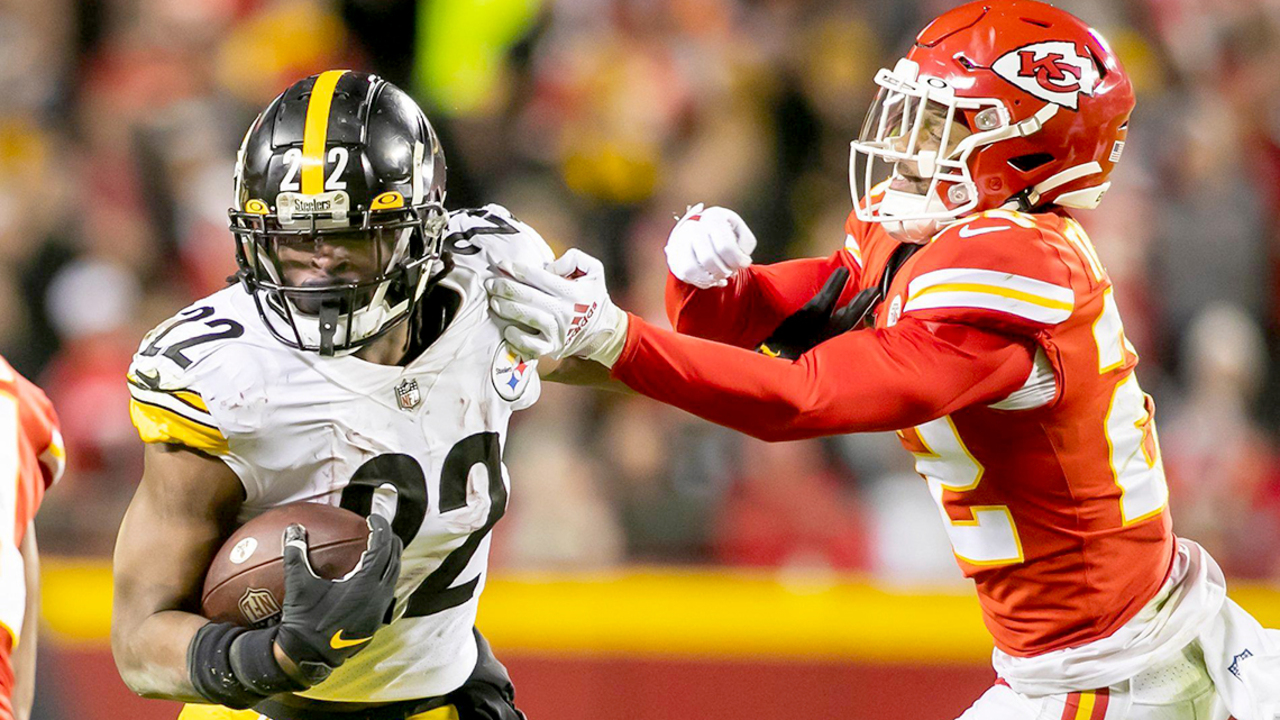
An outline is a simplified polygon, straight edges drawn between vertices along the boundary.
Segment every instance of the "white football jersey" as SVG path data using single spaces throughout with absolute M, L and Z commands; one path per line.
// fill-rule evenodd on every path
M 393 518 L 393 528 L 405 543 L 394 621 L 326 680 L 302 695 L 322 701 L 375 702 L 438 696 L 458 688 L 472 671 L 478 655 L 472 629 L 486 573 L 491 529 L 505 511 L 510 483 L 500 457 L 511 412 L 531 406 L 541 391 L 534 361 L 522 359 L 509 350 L 490 314 L 483 283 L 499 259 L 549 262 L 554 256 L 541 237 L 497 205 L 452 214 L 445 240 L 456 266 L 441 282 L 462 297 L 457 312 L 441 336 L 406 367 L 373 364 L 352 356 L 332 357 L 296 350 L 276 340 L 262 322 L 252 296 L 236 284 L 191 305 L 146 335 L 129 371 L 133 420 L 145 442 L 181 443 L 221 457 L 241 479 L 247 496 L 239 518 L 242 522 L 272 507 L 301 500 L 336 505 L 367 514 L 373 506 Z

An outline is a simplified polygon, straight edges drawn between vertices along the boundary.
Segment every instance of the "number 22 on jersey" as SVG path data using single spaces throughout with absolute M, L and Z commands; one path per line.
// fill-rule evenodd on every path
M 1022 545 L 1011 509 L 1004 505 L 976 506 L 965 504 L 963 495 L 976 489 L 983 480 L 984 469 L 968 449 L 950 417 L 944 417 L 898 433 L 906 446 L 916 457 L 916 471 L 926 478 L 957 558 L 976 566 L 1016 565 L 1024 560 Z M 1120 513 L 1124 527 L 1158 516 L 1167 504 L 1168 491 L 1156 435 L 1152 399 L 1141 390 L 1131 369 L 1115 384 L 1103 424 L 1111 476 L 1121 492 Z M 1103 292 L 1103 307 L 1093 324 L 1093 336 L 1097 351 L 1099 376 L 1122 369 L 1126 355 L 1134 350 L 1125 337 L 1122 324 L 1110 286 Z M 1101 269 L 1083 231 L 1068 233 L 1070 242 L 1078 246 L 1102 280 Z

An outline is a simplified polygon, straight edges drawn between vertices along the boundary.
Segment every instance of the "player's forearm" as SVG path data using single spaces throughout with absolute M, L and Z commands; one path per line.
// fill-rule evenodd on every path
M 570 357 L 559 361 L 544 358 L 539 360 L 539 375 L 544 380 L 569 385 L 584 386 L 614 392 L 633 394 L 631 390 L 619 381 L 612 378 L 608 368 L 596 362 L 575 357 Z
M 13 706 L 16 720 L 28 720 L 34 699 L 37 643 L 37 631 L 39 624 L 39 562 L 34 523 L 30 522 L 27 527 L 20 549 L 23 558 L 26 589 L 26 598 L 23 625 L 21 631 L 21 641 L 14 653 L 14 687 Z
M 210 559 L 229 532 L 243 497 L 240 484 L 220 460 L 148 444 L 143 480 L 121 523 L 113 561 L 114 592 L 112 626 L 112 652 L 124 682 L 138 694 L 149 697 L 202 702 L 190 679 L 186 653 L 196 632 L 209 621 L 193 612 Z
M 117 667 L 126 685 L 134 692 L 143 697 L 201 703 L 209 702 L 198 694 L 191 681 L 187 664 L 187 652 L 195 633 L 209 621 L 195 614 L 174 610 L 156 612 L 137 624 L 126 623 L 113 628 L 112 647 Z
M 804 304 L 824 283 L 832 271 L 843 265 L 850 268 L 853 279 L 850 288 L 856 285 L 859 268 L 845 260 L 847 255 L 841 251 L 827 257 L 801 259 L 770 265 L 755 265 L 734 275 L 726 287 L 702 290 L 681 281 L 669 274 L 665 300 L 668 317 L 677 332 L 743 348 L 753 348 L 766 338 L 781 320 Z
M 997 335 L 960 328 L 953 338 L 936 336 L 935 331 L 906 322 L 895 330 L 851 332 L 822 344 L 794 363 L 661 330 L 632 317 L 626 349 L 613 368 L 613 375 L 638 392 L 712 421 L 767 441 L 782 441 L 853 432 L 895 430 L 936 419 L 968 404 L 999 398 L 1019 386 L 1031 369 L 1032 350 L 1024 344 Z

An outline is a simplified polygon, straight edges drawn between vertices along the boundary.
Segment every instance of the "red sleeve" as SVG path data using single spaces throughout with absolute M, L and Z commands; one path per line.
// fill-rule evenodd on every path
M 626 347 L 612 370 L 613 376 L 638 392 L 711 421 L 768 441 L 782 441 L 853 432 L 895 430 L 927 422 L 972 404 L 996 401 L 1022 386 L 1032 369 L 1033 347 L 1032 341 L 957 323 L 929 323 L 907 317 L 891 328 L 850 332 L 822 344 L 793 362 L 662 330 L 631 315 Z
M 753 348 L 763 341 L 781 321 L 801 307 L 816 293 L 834 270 L 843 266 L 850 270 L 852 281 L 846 286 L 848 296 L 856 285 L 861 268 L 843 248 L 829 257 L 793 260 L 771 265 L 755 265 L 733 276 L 726 287 L 702 290 L 679 280 L 669 273 L 665 297 L 668 316 L 677 332 L 744 348 Z

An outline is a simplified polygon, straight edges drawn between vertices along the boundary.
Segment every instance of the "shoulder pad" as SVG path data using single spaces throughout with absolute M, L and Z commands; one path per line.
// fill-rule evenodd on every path
M 219 293 L 190 306 L 155 328 L 144 337 L 126 375 L 131 397 L 131 417 L 144 442 L 177 443 L 215 454 L 223 454 L 227 450 L 226 439 L 210 412 L 203 393 L 204 366 L 209 363 L 209 358 L 245 333 L 244 325 L 236 318 L 228 317 L 229 303 L 219 302 Z
M 65 451 L 56 412 L 44 391 L 12 368 L 4 358 L 0 356 L 0 393 L 8 395 L 16 402 L 19 428 L 36 453 L 41 466 L 43 479 L 46 487 L 56 482 L 61 476 L 65 467 Z
M 470 265 L 472 260 L 482 261 L 483 265 L 492 267 L 500 260 L 514 260 L 528 263 L 545 264 L 554 260 L 554 253 L 542 237 L 531 227 L 517 219 L 504 207 L 490 203 L 482 208 L 457 211 L 451 214 L 444 246 L 453 254 L 455 261 Z
M 901 312 L 923 318 L 948 319 L 989 326 L 1008 331 L 1033 331 L 1058 324 L 1070 318 L 1075 306 L 1072 274 L 1059 249 L 1046 239 L 1046 233 L 1035 216 L 1005 211 L 990 211 L 952 225 L 936 235 L 910 264 L 906 301 Z

